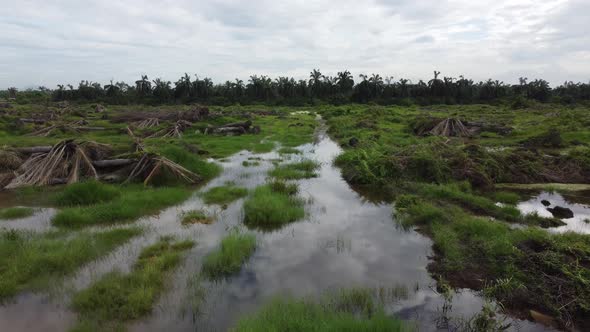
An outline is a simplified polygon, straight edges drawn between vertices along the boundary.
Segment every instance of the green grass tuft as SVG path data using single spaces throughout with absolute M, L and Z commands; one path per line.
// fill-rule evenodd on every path
M 520 200 L 520 196 L 517 194 L 512 192 L 500 191 L 501 192 L 496 192 L 494 195 L 494 199 L 498 202 L 499 202 L 507 204 L 513 204 L 511 205 L 517 204 Z
M 303 153 L 299 150 L 295 148 L 291 147 L 283 147 L 278 150 L 279 154 L 300 154 Z
M 8 220 L 17 219 L 28 217 L 33 215 L 35 211 L 35 209 L 27 207 L 10 207 L 12 208 L 8 208 L 0 209 L 0 220 L 4 219 Z
M 0 300 L 12 296 L 23 290 L 45 287 L 56 278 L 62 277 L 75 271 L 82 265 L 98 258 L 113 250 L 141 232 L 139 228 L 124 228 L 94 233 L 82 233 L 74 234 L 62 232 L 52 232 L 40 234 L 12 230 L 0 232 L 0 269 L 2 277 L 0 279 Z
M 343 331 L 361 331 L 382 332 L 410 331 L 401 320 L 386 316 L 381 309 L 369 317 L 363 315 L 359 316 L 349 312 L 336 310 L 332 307 L 303 300 L 285 299 L 275 299 L 266 305 L 254 315 L 241 318 L 233 331 L 240 332 L 275 331 Z
M 232 185 L 226 185 L 224 186 L 214 187 L 210 189 L 210 190 L 203 194 L 203 199 L 206 204 L 228 204 L 238 199 L 246 196 L 249 191 L 245 188 L 239 187 Z
M 270 176 L 278 179 L 289 180 L 293 180 L 300 179 L 317 177 L 317 171 L 321 165 L 317 162 L 312 160 L 305 160 L 300 162 L 287 164 L 278 166 L 269 173 Z
M 184 212 L 181 215 L 181 223 L 184 225 L 194 224 L 196 223 L 205 224 L 209 224 L 213 223 L 214 219 L 207 215 L 204 211 L 200 210 L 194 210 L 190 211 Z
M 204 180 L 209 180 L 220 174 L 222 167 L 215 163 L 211 163 L 184 149 L 177 146 L 171 146 L 169 145 L 159 150 L 160 153 L 169 159 L 177 163 L 200 176 Z
M 56 226 L 60 227 L 77 228 L 88 226 L 120 223 L 129 222 L 143 216 L 155 213 L 161 209 L 171 205 L 176 204 L 188 198 L 191 192 L 183 188 L 145 188 L 141 186 L 129 186 L 121 188 L 122 193 L 119 199 L 112 201 L 88 206 L 74 207 L 68 207 L 58 212 L 52 219 L 52 223 Z
M 272 185 L 265 185 L 257 187 L 244 204 L 244 215 L 245 213 L 244 223 L 249 226 L 272 229 L 280 227 L 285 224 L 291 222 L 304 218 L 305 214 L 303 201 L 299 198 L 293 197 L 286 193 L 278 191 L 273 191 Z
M 164 288 L 164 278 L 167 273 L 177 266 L 181 258 L 181 253 L 194 245 L 193 241 L 172 242 L 171 238 L 163 238 L 158 242 L 144 249 L 141 253 L 131 273 L 126 275 L 116 271 L 104 276 L 88 288 L 77 293 L 73 298 L 72 307 L 84 317 L 92 320 L 121 321 L 137 319 L 150 313 L 153 305 Z
M 216 279 L 229 276 L 230 275 L 239 272 L 243 263 L 252 255 L 256 247 L 256 236 L 252 234 L 243 234 L 236 232 L 232 232 L 231 234 L 222 239 L 220 248 L 213 252 L 212 252 L 205 257 L 202 268 L 204 275 L 211 279 Z
M 85 182 L 76 183 L 66 186 L 63 191 L 56 195 L 56 204 L 60 206 L 88 205 L 93 204 L 111 201 L 119 197 L 121 194 L 120 190 L 115 185 L 104 184 L 97 181 L 89 181 Z

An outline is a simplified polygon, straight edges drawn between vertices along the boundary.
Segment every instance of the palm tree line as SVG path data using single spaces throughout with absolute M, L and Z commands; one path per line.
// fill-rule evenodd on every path
M 103 86 L 98 82 L 81 81 L 76 89 L 73 85 L 59 85 L 53 90 L 42 87 L 35 91 L 29 90 L 24 93 L 49 96 L 56 101 L 100 101 L 123 104 L 136 102 L 153 103 L 206 102 L 212 104 L 248 103 L 302 104 L 320 101 L 337 104 L 353 102 L 390 104 L 414 102 L 423 103 L 445 103 L 449 104 L 491 102 L 499 99 L 516 98 L 534 99 L 540 102 L 556 101 L 566 103 L 571 103 L 590 100 L 590 83 L 576 83 L 569 81 L 552 89 L 547 81 L 540 79 L 531 80 L 521 77 L 518 84 L 507 84 L 501 81 L 491 80 L 476 82 L 463 76 L 457 78 L 444 76 L 440 78 L 440 71 L 434 71 L 433 78 L 426 82 L 422 80 L 415 82 L 405 78 L 383 77 L 378 74 L 359 74 L 356 82 L 351 72 L 347 70 L 339 72 L 334 76 L 323 75 L 319 69 L 313 69 L 307 80 L 303 79 L 297 80 L 292 77 L 280 76 L 274 79 L 265 75 L 252 75 L 246 82 L 240 79 L 216 84 L 209 78 L 201 78 L 197 75 L 192 76 L 186 73 L 174 83 L 158 78 L 151 80 L 145 74 L 132 85 L 122 82 L 110 82 Z M 15 94 L 17 89 L 11 88 L 3 94 Z

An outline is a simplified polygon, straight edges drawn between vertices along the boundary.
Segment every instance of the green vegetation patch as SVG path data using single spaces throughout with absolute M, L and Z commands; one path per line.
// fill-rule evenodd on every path
M 167 237 L 143 250 L 131 273 L 125 275 L 117 271 L 107 274 L 88 288 L 77 293 L 73 298 L 72 307 L 85 318 L 101 321 L 125 321 L 139 318 L 150 313 L 153 305 L 164 288 L 164 280 L 166 273 L 170 271 L 177 266 L 181 259 L 181 253 L 189 249 L 195 244 L 191 241 L 175 241 Z
M 244 223 L 249 226 L 271 229 L 278 228 L 285 224 L 304 218 L 305 214 L 304 207 L 304 203 L 301 199 L 284 192 L 276 186 L 269 184 L 257 187 L 244 204 Z M 293 191 L 292 187 L 289 191 Z
M 66 186 L 61 192 L 57 194 L 55 200 L 57 205 L 62 206 L 87 205 L 111 201 L 117 198 L 121 195 L 121 190 L 116 186 L 95 181 L 87 181 L 85 182 L 76 183 Z
M 239 272 L 244 262 L 253 254 L 256 247 L 256 236 L 252 234 L 244 234 L 237 232 L 233 232 L 222 239 L 220 247 L 206 256 L 203 263 L 202 270 L 205 276 L 211 279 L 216 279 L 229 276 L 230 275 Z
M 116 200 L 87 206 L 71 207 L 64 208 L 55 215 L 52 219 L 52 223 L 57 227 L 78 228 L 88 226 L 120 223 L 129 222 L 143 216 L 155 213 L 161 209 L 174 204 L 181 202 L 190 196 L 190 191 L 182 187 L 170 188 L 147 188 L 140 186 L 126 186 L 121 188 L 121 196 Z
M 270 176 L 279 179 L 287 180 L 291 180 L 309 178 L 317 177 L 317 171 L 320 167 L 320 164 L 318 162 L 311 160 L 305 160 L 300 162 L 287 164 L 278 166 L 268 173 Z
M 359 331 L 383 332 L 410 331 L 409 327 L 399 319 L 388 317 L 381 309 L 370 315 L 359 315 L 327 305 L 304 300 L 288 299 L 281 299 L 277 298 L 266 305 L 253 315 L 244 317 L 239 320 L 234 331 L 239 332 L 270 331 Z
M 228 204 L 240 198 L 245 197 L 248 193 L 248 189 L 244 188 L 229 184 L 224 186 L 214 187 L 209 190 L 203 194 L 203 199 L 206 204 Z
M 204 180 L 209 180 L 219 175 L 222 170 L 222 167 L 215 163 L 209 162 L 185 149 L 172 145 L 168 145 L 158 150 L 160 153 L 169 159 L 179 164 L 198 175 Z
M 295 148 L 291 147 L 283 147 L 278 150 L 279 155 L 280 154 L 300 154 L 303 153 L 299 150 Z
M 84 233 L 71 234 L 60 231 L 41 234 L 31 233 L 24 231 L 6 230 L 0 232 L 0 271 L 1 275 L 0 282 L 0 299 L 15 296 L 18 292 L 29 289 L 36 289 L 47 286 L 52 280 L 70 274 L 78 269 L 82 265 L 98 258 L 113 250 L 141 232 L 139 228 L 124 228 L 94 233 Z
M 428 266 L 431 273 L 447 280 L 453 287 L 469 287 L 475 289 L 485 289 L 488 295 L 494 297 L 505 305 L 517 309 L 533 309 L 553 316 L 562 324 L 566 324 L 572 317 L 579 322 L 587 322 L 590 312 L 590 291 L 586 286 L 590 279 L 590 270 L 587 265 L 575 263 L 590 261 L 590 237 L 576 233 L 553 234 L 537 228 L 530 227 L 514 229 L 504 222 L 491 220 L 486 217 L 473 216 L 455 205 L 430 202 L 413 195 L 398 196 L 396 217 L 403 225 L 416 224 L 421 225 L 421 230 L 432 237 L 436 254 L 434 262 Z M 560 294 L 559 299 L 553 294 Z M 562 305 L 571 302 L 569 306 Z
M 213 218 L 207 215 L 208 214 L 201 210 L 194 210 L 190 211 L 187 211 L 182 213 L 180 217 L 181 217 L 181 222 L 183 225 L 196 224 L 210 224 L 214 222 Z
M 0 220 L 4 219 L 6 220 L 19 219 L 31 216 L 35 213 L 35 209 L 34 208 L 26 207 L 10 207 L 12 208 L 8 208 L 0 209 Z

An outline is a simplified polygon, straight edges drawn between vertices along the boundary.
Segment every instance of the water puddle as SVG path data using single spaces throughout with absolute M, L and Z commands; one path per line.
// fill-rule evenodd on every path
M 548 229 L 551 231 L 561 233 L 571 231 L 586 234 L 590 234 L 590 192 L 586 191 L 572 193 L 542 192 L 525 201 L 518 203 L 517 208 L 523 213 L 533 213 L 535 212 L 544 217 L 553 217 L 553 214 L 548 210 L 557 206 L 571 210 L 573 217 L 569 218 L 565 217 L 560 219 L 567 225 Z
M 451 299 L 446 299 L 435 291 L 435 283 L 426 270 L 431 253 L 431 240 L 417 232 L 400 229 L 392 219 L 392 205 L 365 198 L 349 187 L 331 161 L 341 152 L 340 147 L 321 130 L 315 143 L 298 148 L 304 153 L 287 157 L 278 153 L 254 154 L 244 151 L 223 160 L 223 174 L 202 188 L 200 192 L 231 182 L 238 186 L 253 188 L 264 183 L 274 161 L 280 158 L 294 160 L 305 158 L 315 159 L 322 164 L 318 177 L 299 181 L 301 195 L 306 201 L 307 218 L 272 232 L 251 231 L 258 235 L 258 249 L 238 275 L 221 282 L 197 280 L 203 256 L 218 246 L 222 237 L 235 227 L 243 228 L 242 198 L 226 206 L 205 205 L 197 193 L 184 203 L 164 210 L 159 215 L 140 219 L 137 223 L 147 231 L 100 260 L 88 264 L 56 289 L 41 294 L 23 294 L 0 308 L 0 327 L 16 331 L 65 331 L 75 323 L 75 315 L 67 309 L 72 292 L 86 287 L 106 273 L 114 269 L 129 271 L 142 248 L 158 240 L 159 236 L 172 234 L 182 238 L 192 238 L 197 242 L 182 264 L 167 280 L 168 287 L 156 304 L 151 316 L 129 324 L 130 331 L 226 331 L 241 315 L 254 312 L 263 304 L 276 295 L 290 295 L 300 297 L 318 296 L 330 290 L 346 287 L 357 287 L 395 290 L 396 295 L 386 307 L 388 312 L 416 322 L 421 331 L 441 331 L 441 323 L 463 318 L 467 319 L 481 310 L 485 301 L 475 293 L 466 289 L 456 292 Z M 182 225 L 177 215 L 191 209 L 203 209 L 216 217 L 216 222 L 209 225 L 200 224 Z M 513 331 L 545 331 L 543 327 L 529 322 L 509 319 L 513 324 Z M 46 223 L 51 213 L 45 210 L 44 217 L 35 215 L 30 222 Z M 260 164 L 244 167 L 242 162 L 260 158 Z

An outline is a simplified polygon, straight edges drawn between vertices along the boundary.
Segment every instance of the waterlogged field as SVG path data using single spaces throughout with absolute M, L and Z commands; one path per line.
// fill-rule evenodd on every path
M 275 108 L 247 106 L 196 108 L 189 106 L 108 106 L 98 114 L 95 105 L 14 105 L 0 116 L 0 184 L 5 188 L 0 194 L 0 326 L 8 331 L 344 331 L 522 331 L 583 330 L 590 328 L 590 147 L 590 109 L 543 104 L 523 109 L 487 105 L 390 107 L 358 105 Z M 36 168 L 35 159 L 53 162 Z

